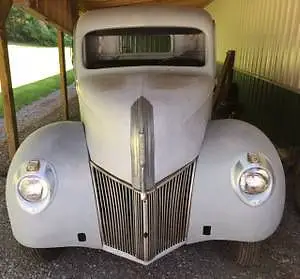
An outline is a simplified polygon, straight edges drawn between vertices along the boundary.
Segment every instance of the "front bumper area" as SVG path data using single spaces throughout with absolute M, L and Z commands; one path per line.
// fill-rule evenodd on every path
M 145 197 L 127 183 L 116 178 L 90 162 L 82 123 L 63 122 L 50 125 L 39 130 L 24 141 L 15 156 L 9 170 L 6 188 L 6 197 L 9 216 L 13 233 L 17 241 L 23 245 L 34 248 L 75 247 L 76 246 L 101 249 L 137 262 L 146 265 L 184 244 L 210 240 L 227 240 L 251 242 L 260 241 L 270 236 L 276 229 L 282 217 L 285 197 L 285 185 L 283 169 L 278 155 L 273 145 L 258 129 L 246 123 L 233 120 L 224 120 L 220 121 L 211 121 L 208 125 L 206 136 L 196 163 L 192 162 L 156 185 Z M 275 179 L 274 190 L 269 200 L 259 207 L 253 208 L 242 202 L 233 189 L 230 178 L 231 168 L 241 153 L 262 151 L 268 158 L 274 171 Z M 16 198 L 16 190 L 13 184 L 14 176 L 19 166 L 28 160 L 41 158 L 52 164 L 56 170 L 58 183 L 55 195 L 50 205 L 39 214 L 32 215 L 21 209 Z M 86 242 L 80 242 L 77 237 L 78 233 L 86 233 Z M 206 225 L 211 227 L 211 235 L 203 235 L 203 229 Z

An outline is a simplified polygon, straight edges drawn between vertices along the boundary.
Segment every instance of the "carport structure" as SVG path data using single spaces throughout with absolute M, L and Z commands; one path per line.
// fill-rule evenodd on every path
M 210 12 L 216 21 L 217 47 L 217 58 L 220 63 L 224 61 L 226 50 L 233 49 L 237 51 L 237 62 L 235 70 L 235 82 L 239 85 L 240 101 L 243 105 L 243 113 L 241 118 L 258 126 L 274 141 L 279 145 L 295 145 L 300 143 L 300 132 L 295 121 L 300 117 L 300 59 L 300 0 L 294 0 L 213 0 L 90 0 L 0 0 L 0 78 L 4 103 L 4 117 L 10 157 L 14 154 L 18 146 L 17 128 L 12 87 L 11 83 L 5 26 L 5 21 L 13 4 L 21 7 L 38 18 L 54 25 L 58 30 L 58 38 L 61 80 L 61 95 L 65 119 L 68 118 L 66 79 L 63 38 L 63 33 L 72 33 L 79 15 L 89 10 L 127 5 L 158 4 L 187 6 L 205 8 Z

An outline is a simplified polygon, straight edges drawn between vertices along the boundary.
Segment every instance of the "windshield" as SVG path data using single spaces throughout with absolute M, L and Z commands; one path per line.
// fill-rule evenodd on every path
M 201 67 L 205 65 L 205 34 L 200 30 L 192 28 L 148 28 L 143 27 L 139 28 L 134 28 L 102 30 L 90 32 L 85 37 L 83 43 L 83 59 L 85 67 L 89 69 L 94 69 L 112 67 L 137 66 L 150 65 L 187 66 Z

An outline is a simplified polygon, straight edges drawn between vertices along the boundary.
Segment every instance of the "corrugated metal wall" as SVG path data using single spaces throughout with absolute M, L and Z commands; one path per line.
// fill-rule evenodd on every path
M 239 87 L 239 95 L 243 110 L 241 119 L 249 122 L 259 127 L 277 144 L 281 146 L 294 145 L 300 145 L 300 131 L 299 127 L 300 111 L 300 0 L 214 0 L 207 8 L 216 21 L 217 55 L 218 61 L 222 63 L 225 59 L 226 51 L 230 49 L 236 49 L 235 80 Z
M 226 50 L 233 49 L 237 50 L 237 54 L 236 65 L 237 69 L 251 73 L 280 84 L 283 84 L 296 90 L 300 89 L 300 0 L 215 0 L 206 8 L 216 20 L 217 44 L 217 57 L 218 61 L 224 61 Z

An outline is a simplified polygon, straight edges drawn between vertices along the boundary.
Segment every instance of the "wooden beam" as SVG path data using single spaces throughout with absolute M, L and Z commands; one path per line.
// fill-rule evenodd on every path
M 73 28 L 74 28 L 78 20 L 79 16 L 79 7 L 78 0 L 69 0 L 69 7 L 71 15 L 72 22 Z
M 230 49 L 227 53 L 226 58 L 221 71 L 218 77 L 218 83 L 215 88 L 213 98 L 213 103 L 212 118 L 216 120 L 217 114 L 217 110 L 220 105 L 225 101 L 227 100 L 228 96 L 229 93 L 232 87 L 234 70 L 235 55 L 235 51 Z
M 5 24 L 6 19 L 8 15 L 12 5 L 12 0 L 0 0 L 0 27 L 3 27 Z
M 79 4 L 82 10 L 90 10 L 111 7 L 125 6 L 132 5 L 142 5 L 155 4 L 170 5 L 183 6 L 198 7 L 202 8 L 206 6 L 212 2 L 214 0 L 79 0 Z
M 58 43 L 59 55 L 60 71 L 61 99 L 61 103 L 63 110 L 63 116 L 64 120 L 68 120 L 69 116 L 68 109 L 68 101 L 67 82 L 66 70 L 65 55 L 64 37 L 64 33 L 58 29 L 57 33 Z
M 234 66 L 235 58 L 235 51 L 230 49 L 227 53 L 226 58 L 221 71 L 218 77 L 218 83 L 214 91 L 213 102 L 213 107 L 217 106 L 220 102 L 226 98 L 226 93 L 227 85 L 231 86 L 232 84 Z
M 7 138 L 10 159 L 12 158 L 16 151 L 18 147 L 17 123 L 16 118 L 14 101 L 10 70 L 8 49 L 6 32 L 5 27 L 5 21 L 11 7 L 11 1 L 4 1 L 0 1 L 1 10 L 0 14 L 1 18 L 0 19 L 0 80 L 2 92 L 4 113 L 4 121 Z
M 72 2 L 73 0 L 13 0 L 13 4 L 22 8 L 27 12 L 37 18 L 55 26 L 57 28 L 69 34 L 73 34 L 73 27 L 74 27 L 72 15 L 72 11 L 71 7 L 73 6 Z

